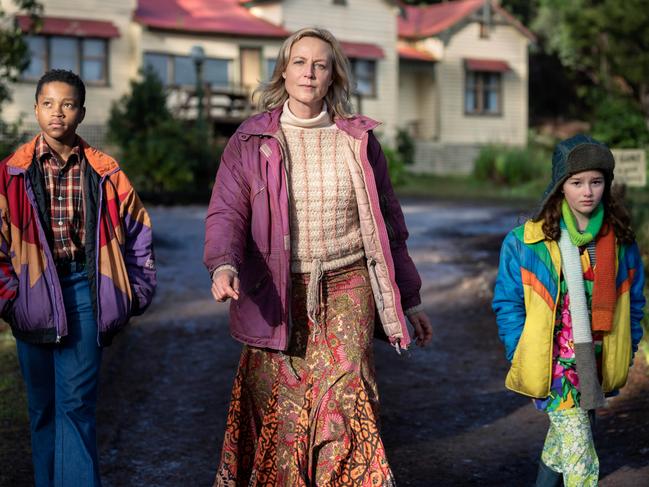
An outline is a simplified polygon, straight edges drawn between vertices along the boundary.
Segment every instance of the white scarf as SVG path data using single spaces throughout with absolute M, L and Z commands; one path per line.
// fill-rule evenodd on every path
M 577 373 L 580 381 L 579 389 L 581 394 L 580 401 L 581 408 L 587 410 L 594 409 L 605 405 L 604 397 L 597 373 L 588 307 L 583 279 L 583 272 L 579 250 L 571 241 L 568 230 L 562 227 L 559 243 L 564 278 L 568 289 L 570 314 L 571 316 Z

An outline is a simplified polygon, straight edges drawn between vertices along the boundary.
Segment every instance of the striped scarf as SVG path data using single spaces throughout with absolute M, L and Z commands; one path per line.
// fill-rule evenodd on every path
M 584 284 L 579 247 L 588 243 L 602 231 L 603 211 L 600 204 L 594 212 L 585 233 L 578 232 L 572 214 L 565 199 L 562 208 L 564 217 L 561 223 L 561 236 L 559 240 L 563 274 L 568 290 L 573 331 L 576 367 L 579 376 L 581 397 L 580 404 L 582 409 L 589 410 L 604 406 L 604 397 L 597 373 L 589 312 Z M 614 233 L 606 226 L 596 244 L 596 266 L 592 305 L 593 312 L 594 330 L 610 330 L 612 326 L 613 314 L 615 306 L 615 248 Z

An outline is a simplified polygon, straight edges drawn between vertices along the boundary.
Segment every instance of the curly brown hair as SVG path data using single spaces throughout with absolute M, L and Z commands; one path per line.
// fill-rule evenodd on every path
M 635 235 L 631 227 L 631 218 L 623 203 L 624 199 L 624 190 L 617 186 L 612 189 L 611 182 L 607 178 L 602 201 L 604 208 L 604 222 L 608 224 L 613 230 L 616 237 L 621 244 L 626 245 L 633 243 L 635 240 Z M 560 224 L 562 213 L 561 207 L 564 197 L 563 192 L 559 189 L 550 197 L 546 204 L 538 215 L 533 221 L 538 222 L 543 221 L 542 229 L 547 239 L 558 241 L 561 233 Z

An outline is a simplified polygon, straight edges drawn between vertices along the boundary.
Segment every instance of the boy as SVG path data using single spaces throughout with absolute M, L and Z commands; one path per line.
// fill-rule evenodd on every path
M 39 80 L 36 90 L 35 115 L 42 132 L 0 163 L 0 310 L 2 318 L 8 322 L 16 339 L 18 356 L 28 395 L 35 486 L 100 486 L 97 454 L 95 410 L 102 347 L 109 344 L 114 334 L 125 326 L 130 316 L 140 314 L 147 308 L 153 296 L 156 282 L 150 218 L 129 182 L 113 159 L 84 142 L 75 132 L 85 115 L 85 85 L 75 73 L 63 70 L 50 70 Z

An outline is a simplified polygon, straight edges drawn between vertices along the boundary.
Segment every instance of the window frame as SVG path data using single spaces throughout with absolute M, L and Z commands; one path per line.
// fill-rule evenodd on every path
M 361 96 L 366 99 L 374 99 L 378 98 L 378 64 L 376 59 L 364 58 L 349 58 L 353 79 L 355 86 L 352 94 L 355 96 Z M 371 93 L 367 94 L 358 92 L 357 89 L 358 83 L 357 70 L 357 63 L 360 61 L 369 63 L 372 67 L 372 78 L 371 82 L 372 88 Z
M 45 51 L 43 55 L 38 57 L 44 60 L 44 71 L 36 77 L 24 77 L 25 70 L 20 74 L 19 81 L 26 83 L 36 83 L 44 73 L 49 70 L 54 69 L 52 65 L 52 39 L 58 38 L 75 41 L 76 59 L 76 64 L 74 72 L 82 78 L 86 86 L 99 87 L 106 87 L 110 86 L 110 64 L 109 60 L 110 56 L 110 39 L 96 36 L 86 37 L 63 35 L 48 35 L 37 34 L 25 36 L 34 38 L 43 39 L 45 43 L 44 47 Z M 99 41 L 103 43 L 103 66 L 104 78 L 101 80 L 90 80 L 83 77 L 83 67 L 84 59 L 95 60 L 100 59 L 96 57 L 83 56 L 83 47 L 84 41 Z
M 182 58 L 191 57 L 188 55 L 159 51 L 144 51 L 142 54 L 142 67 L 146 69 L 145 57 L 148 55 L 164 56 L 166 59 L 166 69 L 168 81 L 166 84 L 162 79 L 164 89 L 165 88 L 177 89 L 179 88 L 191 86 L 195 86 L 195 83 L 191 84 L 182 84 L 176 83 L 175 60 L 177 58 Z M 209 83 L 211 87 L 220 88 L 232 88 L 232 71 L 233 59 L 229 58 L 206 57 L 204 61 L 203 68 L 204 70 L 205 62 L 209 60 L 216 61 L 225 61 L 227 70 L 227 83 L 224 85 L 217 85 L 213 83 Z
M 494 117 L 498 118 L 504 116 L 503 101 L 503 96 L 504 92 L 503 88 L 504 82 L 502 72 L 494 71 L 487 71 L 471 70 L 465 68 L 465 75 L 463 97 L 463 110 L 465 116 L 476 117 Z M 492 76 L 496 76 L 497 86 L 494 91 L 497 96 L 497 107 L 496 111 L 489 111 L 485 110 L 484 96 L 485 92 L 486 76 Z M 472 91 L 476 101 L 475 106 L 478 107 L 474 110 L 467 109 L 467 96 L 470 86 L 470 75 L 473 75 L 474 81 L 474 85 Z
M 96 37 L 85 37 L 80 39 L 84 41 L 103 41 L 103 50 L 104 54 L 103 59 L 99 58 L 96 56 L 84 56 L 83 46 L 84 42 L 79 42 L 78 46 L 79 52 L 79 73 L 85 83 L 91 86 L 109 86 L 109 61 L 108 63 L 109 50 L 108 39 Z M 88 81 L 84 75 L 83 70 L 83 66 L 84 60 L 98 60 L 99 59 L 103 60 L 102 66 L 104 74 L 104 80 L 92 80 Z
M 274 73 L 275 68 L 277 64 L 277 58 L 275 57 L 268 57 L 264 58 L 265 80 L 266 82 L 270 81 Z M 271 63 L 272 65 L 272 70 L 271 67 Z

